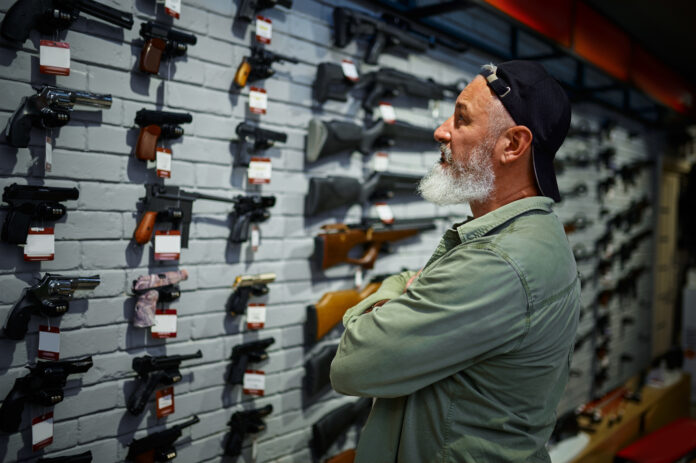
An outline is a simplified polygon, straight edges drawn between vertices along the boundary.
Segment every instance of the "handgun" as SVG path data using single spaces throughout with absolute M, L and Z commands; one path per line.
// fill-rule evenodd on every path
M 139 69 L 143 72 L 153 74 L 158 74 L 161 60 L 182 56 L 186 53 L 189 45 L 195 45 L 197 41 L 197 36 L 173 29 L 168 26 L 149 21 L 141 24 L 140 34 L 146 42 L 140 54 Z
M 136 114 L 135 123 L 141 127 L 136 145 L 135 152 L 136 157 L 141 160 L 152 161 L 156 160 L 156 153 L 157 143 L 162 139 L 174 139 L 183 136 L 184 130 L 179 124 L 192 122 L 192 115 L 189 113 L 182 113 L 140 109 Z
M 244 375 L 249 362 L 259 362 L 269 358 L 265 350 L 269 346 L 275 342 L 274 338 L 261 339 L 263 340 L 252 341 L 238 345 L 233 348 L 231 358 L 232 362 L 230 372 L 227 378 L 228 384 L 242 384 Z
M 251 49 L 251 56 L 244 56 L 238 67 L 233 80 L 235 87 L 242 89 L 248 82 L 253 82 L 273 76 L 276 72 L 270 66 L 275 62 L 283 62 L 298 63 L 299 61 L 295 58 L 283 55 L 269 51 L 257 45 L 253 45 Z
M 244 313 L 247 307 L 250 295 L 257 297 L 267 294 L 269 291 L 267 283 L 275 281 L 276 276 L 273 272 L 255 275 L 243 275 L 237 276 L 233 285 L 234 291 L 229 300 L 227 305 L 227 309 L 230 314 L 239 315 Z

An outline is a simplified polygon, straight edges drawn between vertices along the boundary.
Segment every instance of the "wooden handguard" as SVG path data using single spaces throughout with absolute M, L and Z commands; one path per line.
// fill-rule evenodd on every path
M 135 154 L 138 159 L 145 161 L 156 161 L 156 149 L 157 143 L 162 131 L 161 127 L 153 124 L 141 128 L 135 150 Z
M 361 266 L 365 269 L 372 269 L 383 243 L 396 241 L 417 235 L 420 231 L 419 229 L 410 229 L 375 231 L 368 229 L 367 231 L 359 230 L 349 230 L 339 233 L 326 233 L 318 235 L 320 241 L 322 270 L 343 263 L 349 263 Z M 364 244 L 368 246 L 367 250 L 359 259 L 349 257 L 350 250 L 358 244 Z
M 139 65 L 140 71 L 152 74 L 158 74 L 161 60 L 166 48 L 166 42 L 159 38 L 151 38 L 153 39 L 147 40 L 141 51 Z
M 356 453 L 356 449 L 349 449 L 338 454 L 326 460 L 325 463 L 353 463 L 355 458 Z
M 157 211 L 146 211 L 143 216 L 134 233 L 134 238 L 137 244 L 143 245 L 147 243 L 151 238 L 155 223 L 157 215 Z
M 234 77 L 234 85 L 238 88 L 242 88 L 246 85 L 249 75 L 251 71 L 251 66 L 246 57 L 244 57 L 239 65 Z

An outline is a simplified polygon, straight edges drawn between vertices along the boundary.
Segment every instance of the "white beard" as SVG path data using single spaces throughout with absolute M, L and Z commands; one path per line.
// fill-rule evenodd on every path
M 418 190 L 422 197 L 428 201 L 442 206 L 455 204 L 466 203 L 473 201 L 483 201 L 489 198 L 494 189 L 495 177 L 493 169 L 491 153 L 493 144 L 486 140 L 471 151 L 468 161 L 465 165 L 457 164 L 452 158 L 451 150 L 441 143 L 441 151 L 444 155 L 447 165 L 437 162 L 419 183 Z

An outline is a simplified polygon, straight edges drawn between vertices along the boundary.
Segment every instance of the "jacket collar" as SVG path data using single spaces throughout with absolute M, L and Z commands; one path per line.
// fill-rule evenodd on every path
M 514 201 L 503 206 L 475 219 L 472 219 L 460 224 L 455 224 L 453 227 L 457 232 L 461 241 L 464 242 L 484 236 L 487 233 L 514 218 L 532 210 L 541 210 L 547 212 L 552 212 L 551 206 L 554 202 L 551 198 L 540 196 L 533 196 Z

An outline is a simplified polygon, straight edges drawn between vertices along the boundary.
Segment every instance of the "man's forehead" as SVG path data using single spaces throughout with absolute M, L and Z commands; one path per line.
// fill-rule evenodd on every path
M 492 97 L 491 93 L 483 77 L 479 75 L 469 83 L 462 91 L 459 95 L 456 101 L 457 106 L 466 110 L 470 110 L 473 106 L 475 108 L 485 106 L 489 104 Z

